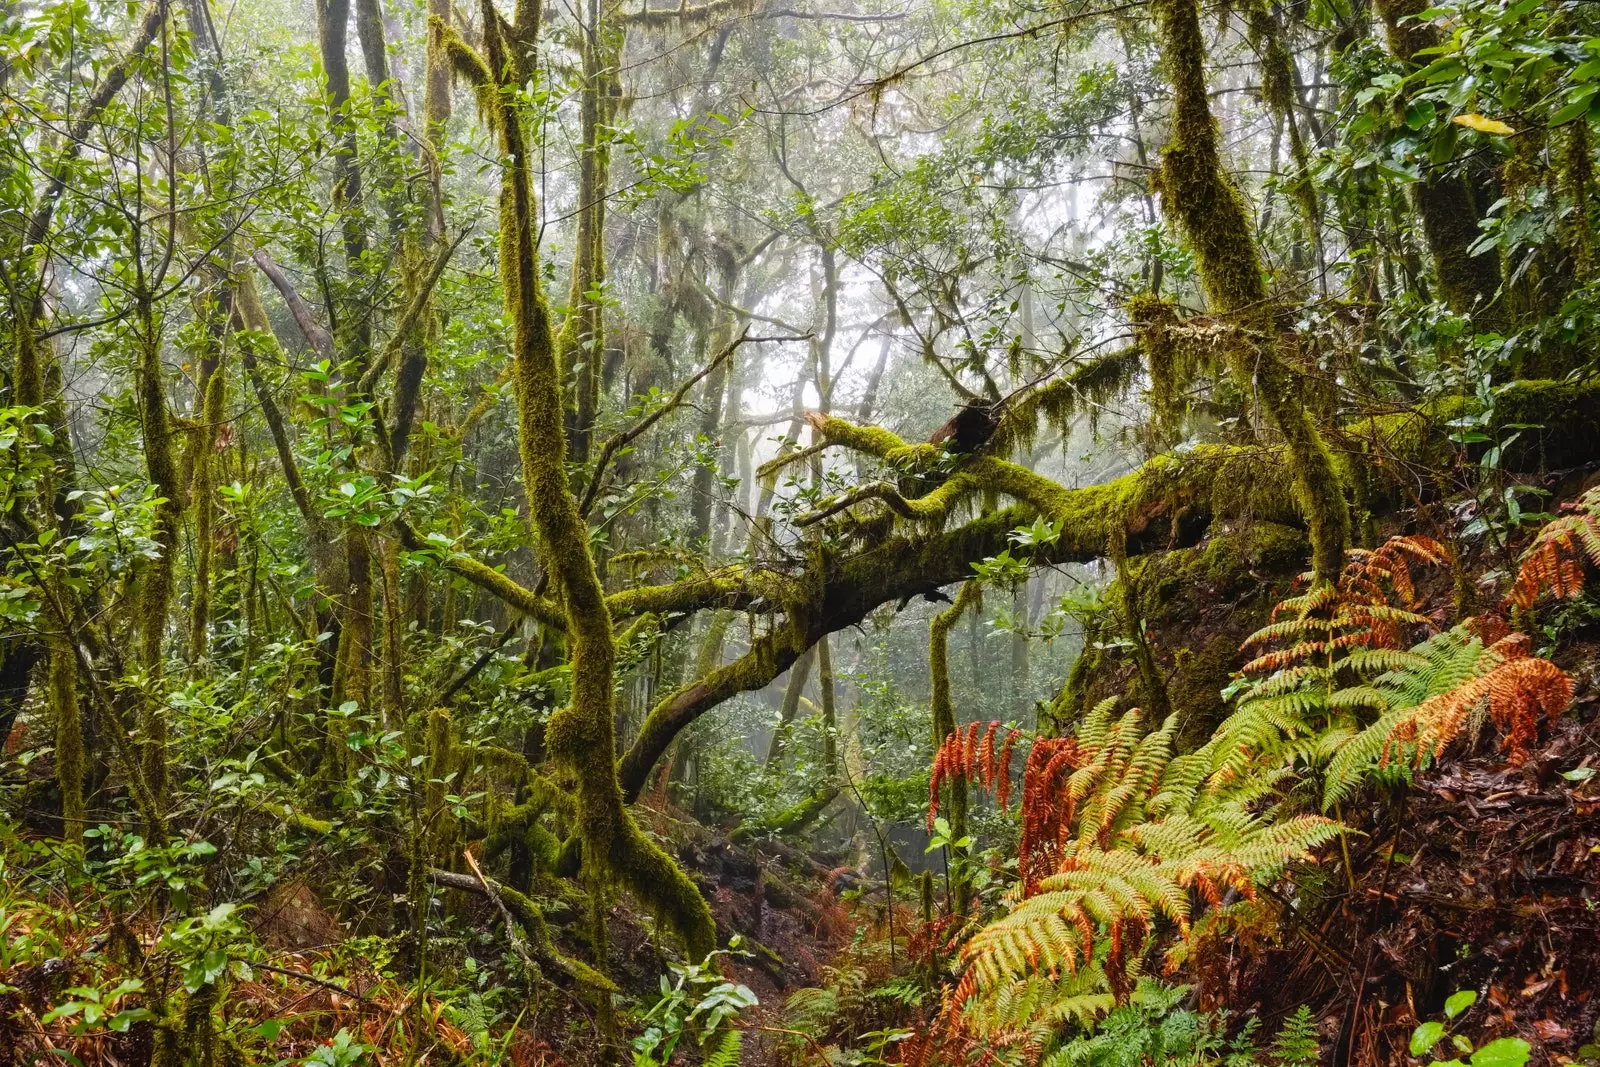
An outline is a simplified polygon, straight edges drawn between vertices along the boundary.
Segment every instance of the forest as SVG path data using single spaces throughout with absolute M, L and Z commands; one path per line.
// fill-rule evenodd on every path
M 1600 1067 L 1600 4 L 1555 0 L 0 0 L 0 1067 L 610 1067 Z

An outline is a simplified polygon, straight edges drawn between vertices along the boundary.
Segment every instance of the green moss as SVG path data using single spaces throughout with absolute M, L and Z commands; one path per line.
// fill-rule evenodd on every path
M 166 809 L 168 782 L 167 719 L 164 677 L 164 650 L 182 512 L 183 491 L 173 450 L 171 421 L 162 382 L 161 340 L 156 316 L 147 293 L 139 299 L 139 357 L 135 381 L 148 480 L 162 501 L 156 508 L 150 536 L 159 552 L 145 564 L 138 583 L 139 656 L 147 687 L 141 709 L 142 772 L 152 801 L 162 810 Z
M 766 766 L 769 772 L 781 766 L 783 749 L 791 724 L 796 715 L 816 657 L 816 645 L 805 651 L 791 667 L 780 710 L 779 719 L 772 734 L 766 759 Z
M 766 820 L 741 825 L 732 832 L 729 839 L 736 844 L 747 842 L 759 836 L 780 836 L 799 833 L 818 819 L 839 794 L 842 786 L 836 781 L 829 781 L 797 803 Z
M 543 625 L 561 629 L 566 627 L 566 619 L 558 604 L 538 595 L 500 571 L 461 553 L 453 553 L 445 558 L 444 565 L 447 569 L 463 577 Z
M 1261 94 L 1274 118 L 1287 133 L 1291 159 L 1296 170 L 1288 191 L 1301 214 L 1309 243 L 1314 247 L 1320 243 L 1321 211 L 1311 175 L 1309 151 L 1300 130 L 1294 82 L 1293 60 L 1285 44 L 1278 24 L 1266 0 L 1250 0 L 1246 15 L 1247 32 L 1251 45 L 1260 56 Z
M 1560 191 L 1573 209 L 1561 222 L 1560 234 L 1578 278 L 1590 278 L 1593 266 L 1591 222 L 1591 201 L 1594 182 L 1594 167 L 1588 122 L 1567 124 L 1564 128 L 1558 176 Z
M 192 438 L 194 460 L 192 468 L 191 495 L 194 501 L 194 572 L 191 596 L 188 656 L 192 670 L 198 670 L 207 655 L 211 608 L 211 572 L 214 553 L 215 473 L 217 433 L 226 419 L 226 398 L 225 347 L 222 343 L 218 323 L 206 331 L 212 347 L 201 355 L 202 397 L 201 421 Z
M 327 836 L 333 833 L 334 827 L 330 821 L 319 819 L 303 813 L 294 811 L 288 811 L 285 816 L 285 823 L 292 829 L 320 836 Z
M 1513 427 L 1525 427 L 1503 457 L 1504 466 L 1513 470 L 1559 470 L 1593 463 L 1600 454 L 1600 380 L 1592 379 L 1584 381 L 1525 380 L 1512 383 L 1497 394 L 1492 427 L 1497 435 L 1510 436 Z
M 1179 715 L 1180 729 L 1185 739 L 1198 744 L 1208 737 L 1226 712 L 1226 702 L 1220 697 L 1243 658 L 1233 637 L 1224 633 L 1213 633 L 1199 649 L 1180 649 L 1175 658 L 1176 671 L 1168 689 L 1173 711 Z
M 1456 313 L 1471 313 L 1480 331 L 1500 328 L 1503 310 L 1494 304 L 1502 282 L 1499 255 L 1471 255 L 1469 250 L 1480 237 L 1479 214 L 1488 207 L 1487 201 L 1478 203 L 1466 178 L 1453 167 L 1434 167 L 1425 181 L 1413 185 L 1414 206 L 1422 221 L 1421 229 L 1434 264 L 1440 296 Z M 1422 16 L 1432 5 L 1425 0 L 1376 0 L 1374 7 L 1383 24 L 1390 52 L 1409 72 L 1433 59 L 1427 51 L 1441 45 L 1441 31 L 1435 22 Z M 1403 111 L 1405 97 L 1398 102 Z
M 1136 380 L 1142 364 L 1139 346 L 1132 346 L 1092 359 L 1049 383 L 1010 400 L 1005 407 L 995 432 L 984 449 L 993 456 L 1032 450 L 1041 422 L 1064 435 L 1074 416 L 1086 410 L 1093 429 L 1103 407 L 1125 395 Z
M 1108 599 L 1120 622 L 1120 634 L 1131 646 L 1132 658 L 1138 675 L 1140 706 L 1156 720 L 1164 722 L 1171 709 L 1164 676 L 1148 638 L 1147 618 L 1141 607 L 1142 586 L 1140 569 L 1129 565 L 1121 535 L 1111 538 L 1108 555 L 1116 569 L 1116 577 L 1110 588 Z
M 890 431 L 871 425 L 860 425 L 832 416 L 817 416 L 817 428 L 822 438 L 830 443 L 875 456 L 902 470 L 909 471 L 931 467 L 942 458 L 942 451 L 938 446 L 924 443 L 909 444 Z
M 1176 430 L 1181 413 L 1178 397 L 1188 385 L 1192 372 L 1192 360 L 1182 359 L 1182 348 L 1173 339 L 1173 329 L 1179 321 L 1174 306 L 1151 293 L 1137 294 L 1127 302 L 1125 312 L 1133 327 L 1139 350 L 1142 354 L 1150 383 L 1148 398 L 1158 427 L 1170 437 Z

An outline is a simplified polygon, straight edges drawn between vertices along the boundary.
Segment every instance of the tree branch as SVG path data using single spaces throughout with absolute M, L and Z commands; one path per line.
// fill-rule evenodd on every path
M 335 345 L 331 334 L 317 322 L 309 307 L 280 267 L 265 250 L 258 249 L 251 258 L 273 284 L 285 302 L 300 331 L 321 360 L 327 361 L 330 366 L 336 363 Z

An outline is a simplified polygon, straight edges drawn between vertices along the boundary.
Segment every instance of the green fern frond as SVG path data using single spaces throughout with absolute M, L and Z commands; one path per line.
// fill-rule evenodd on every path
M 703 1067 L 739 1067 L 742 1053 L 742 1032 L 737 1030 L 723 1030 L 716 1034 L 703 1049 Z
M 1373 674 L 1386 671 L 1401 671 L 1409 669 L 1426 667 L 1428 662 L 1427 658 L 1415 652 L 1392 649 L 1371 648 L 1351 650 L 1344 662 L 1350 669 L 1362 674 Z
M 1302 1005 L 1287 1018 L 1274 1039 L 1269 1051 L 1274 1062 L 1280 1067 L 1317 1067 L 1320 1061 L 1319 1033 L 1307 1005 Z

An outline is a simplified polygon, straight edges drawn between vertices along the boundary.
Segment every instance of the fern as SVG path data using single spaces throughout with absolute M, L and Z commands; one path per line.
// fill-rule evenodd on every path
M 1271 1058 L 1278 1067 L 1317 1067 L 1320 1063 L 1320 1048 L 1316 1026 L 1307 1005 L 1301 1005 L 1286 1020 L 1270 1047 Z
M 1189 990 L 1184 986 L 1167 986 L 1148 979 L 1142 981 L 1127 1002 L 1109 1013 L 1092 1032 L 1064 1041 L 1044 1059 L 1044 1067 L 1167 1067 L 1199 1063 L 1215 1046 L 1215 1027 L 1208 1019 L 1179 1007 Z
M 927 824 L 930 831 L 938 812 L 941 785 L 948 780 L 964 779 L 996 792 L 997 802 L 1003 810 L 1008 806 L 1011 786 L 1010 769 L 1014 747 L 1024 736 L 1021 732 L 1008 728 L 998 753 L 995 747 L 996 736 L 1002 726 L 997 720 L 988 723 L 980 741 L 978 732 L 985 725 L 975 721 L 964 728 L 958 727 L 949 734 L 935 754 L 930 781 L 930 804 Z
M 1431 625 L 1428 619 L 1412 610 L 1417 599 L 1412 567 L 1440 565 L 1450 558 L 1443 545 L 1426 537 L 1394 537 L 1376 550 L 1352 550 L 1339 580 L 1277 604 L 1269 624 L 1245 639 L 1244 650 L 1279 644 L 1283 647 L 1262 651 L 1242 669 L 1243 689 L 1236 711 L 1218 729 L 1208 747 L 1218 754 L 1227 773 L 1240 776 L 1251 763 L 1326 766 L 1346 743 L 1356 737 L 1365 717 L 1382 714 L 1389 707 L 1385 696 L 1369 684 L 1375 673 L 1419 664 L 1405 648 L 1410 631 Z
M 739 1067 L 742 1053 L 742 1032 L 733 1028 L 720 1031 L 706 1043 L 702 1050 L 703 1056 L 702 1063 L 704 1067 Z
M 1576 597 L 1584 590 L 1588 569 L 1600 570 L 1600 486 L 1585 493 L 1569 506 L 1570 513 L 1554 519 L 1542 528 L 1525 554 L 1517 577 L 1508 598 L 1509 602 L 1525 610 L 1532 608 L 1542 594 L 1549 592 L 1559 599 Z
M 1403 779 L 1425 760 L 1435 758 L 1478 707 L 1496 722 L 1513 761 L 1522 760 L 1541 720 L 1565 708 L 1572 683 L 1556 666 L 1527 653 L 1528 641 L 1496 619 L 1473 620 L 1410 646 L 1409 634 L 1431 624 L 1416 609 L 1415 567 L 1446 562 L 1443 545 L 1408 536 L 1371 551 L 1354 551 L 1339 581 L 1285 601 L 1244 647 L 1260 650 L 1241 673 L 1237 708 L 1199 750 L 1174 757 L 1175 716 L 1148 730 L 1137 708 L 1118 715 L 1114 699 L 1091 708 L 1072 737 L 1032 739 L 1022 773 L 1018 876 L 1008 910 L 977 931 L 960 950 L 961 980 L 946 996 L 939 1024 L 906 1062 L 953 1062 L 973 1047 L 1041 1050 L 1041 1032 L 1134 994 L 1151 947 L 1164 942 L 1169 968 L 1188 954 L 1198 913 L 1221 916 L 1224 900 L 1253 901 L 1258 888 L 1341 833 L 1338 822 L 1304 811 L 1303 787 L 1318 787 L 1326 809 L 1376 775 Z M 959 776 L 1008 800 L 1013 749 L 1025 736 L 994 723 L 973 724 L 949 736 L 935 758 L 930 822 L 942 779 Z M 1315 1053 L 1309 1017 L 1297 1017 L 1275 1056 L 1288 1065 Z M 1050 1063 L 1090 1062 L 1063 1051 Z
M 1324 790 L 1325 808 L 1341 800 L 1366 778 L 1384 772 L 1403 777 L 1439 754 L 1464 726 L 1473 711 L 1482 706 L 1505 736 L 1503 744 L 1513 765 L 1524 761 L 1541 719 L 1558 715 L 1572 699 L 1572 680 L 1555 665 L 1528 654 L 1525 635 L 1508 633 L 1487 646 L 1470 621 L 1414 647 L 1415 662 L 1379 677 L 1372 687 L 1386 699 L 1385 712 L 1339 750 L 1327 767 Z
M 1397 537 L 1373 552 L 1353 552 L 1339 583 L 1280 603 L 1271 623 L 1245 641 L 1245 648 L 1286 641 L 1288 646 L 1264 653 L 1243 668 L 1244 686 L 1236 711 L 1225 720 L 1199 755 L 1215 771 L 1240 778 L 1263 766 L 1323 769 L 1322 800 L 1327 811 L 1375 776 L 1403 780 L 1426 759 L 1437 757 L 1475 709 L 1483 706 L 1505 734 L 1504 744 L 1513 763 L 1523 760 L 1541 718 L 1558 713 L 1570 698 L 1570 680 L 1550 663 L 1527 656 L 1525 638 L 1510 633 L 1497 617 L 1473 620 L 1407 649 L 1398 644 L 1404 633 L 1429 621 L 1411 610 L 1416 595 L 1411 566 L 1442 563 L 1448 555 L 1435 541 Z
M 1038 997 L 1063 982 L 1093 981 L 1095 993 L 1132 991 L 1147 949 L 1161 928 L 1185 938 L 1198 903 L 1217 904 L 1229 891 L 1252 899 L 1257 886 L 1338 834 L 1338 824 L 1313 814 L 1282 817 L 1276 809 L 1256 810 L 1282 777 L 1271 771 L 1240 778 L 1192 757 L 1172 758 L 1176 717 L 1147 732 L 1136 709 L 1115 718 L 1108 703 L 1086 715 L 1077 738 L 1035 740 L 1024 773 L 1018 896 L 1010 910 L 976 933 L 962 949 L 963 977 L 947 1007 L 979 1035 L 1024 1032 L 1020 1005 L 1032 1007 L 1028 1026 L 1056 1010 Z

